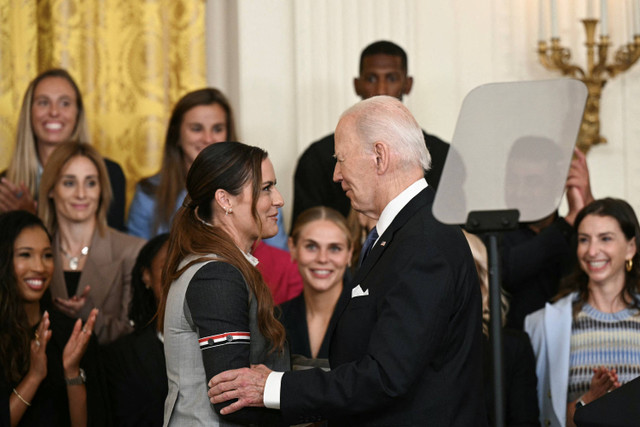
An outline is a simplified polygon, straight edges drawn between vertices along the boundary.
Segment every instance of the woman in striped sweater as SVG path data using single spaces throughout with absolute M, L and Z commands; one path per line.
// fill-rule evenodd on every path
M 525 321 L 525 329 L 530 335 L 537 361 L 538 395 L 540 406 L 540 420 L 543 425 L 572 426 L 576 407 L 587 404 L 640 375 L 640 299 L 638 283 L 640 276 L 640 260 L 637 249 L 640 233 L 637 217 L 629 204 L 623 200 L 607 198 L 592 202 L 579 213 L 574 224 L 577 232 L 577 270 L 567 281 L 556 302 L 528 316 Z

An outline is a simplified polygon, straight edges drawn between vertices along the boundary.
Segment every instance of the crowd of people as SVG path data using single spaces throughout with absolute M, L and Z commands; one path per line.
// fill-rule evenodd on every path
M 91 144 L 80 88 L 65 69 L 41 72 L 28 86 L 22 103 L 12 159 L 0 182 L 0 425 L 23 426 L 297 425 L 490 425 L 495 421 L 489 327 L 487 251 L 481 235 L 468 234 L 462 227 L 438 223 L 430 211 L 450 145 L 423 130 L 401 101 L 413 84 L 404 50 L 394 43 L 379 40 L 363 49 L 354 89 L 363 100 L 347 110 L 338 121 L 335 133 L 314 142 L 301 155 L 295 172 L 292 226 L 287 236 L 275 171 L 266 151 L 237 141 L 236 120 L 226 95 L 212 87 L 186 93 L 172 108 L 159 172 L 140 181 L 125 217 L 125 178 L 120 165 L 102 156 Z M 502 324 L 506 426 L 572 426 L 576 410 L 640 376 L 640 259 L 637 249 L 640 226 L 631 205 L 620 199 L 592 197 L 585 155 L 576 150 L 566 182 L 567 215 L 554 214 L 504 234 L 501 264 L 503 269 Z

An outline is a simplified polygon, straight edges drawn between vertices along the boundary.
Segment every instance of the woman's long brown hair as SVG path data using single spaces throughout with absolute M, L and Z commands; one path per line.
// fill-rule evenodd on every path
M 285 329 L 275 318 L 273 311 L 273 298 L 259 271 L 249 262 L 228 233 L 221 227 L 213 225 L 212 201 L 217 190 L 222 189 L 233 195 L 239 195 L 247 182 L 252 186 L 252 218 L 261 229 L 261 223 L 255 207 L 261 187 L 262 178 L 261 173 L 262 161 L 267 158 L 267 153 L 262 149 L 235 142 L 224 142 L 211 145 L 204 149 L 195 160 L 187 176 L 186 188 L 188 193 L 183 205 L 176 214 L 170 233 L 167 263 L 163 272 L 163 294 L 158 309 L 158 326 L 163 329 L 165 308 L 170 285 L 188 268 L 194 264 L 205 260 L 216 259 L 230 264 L 239 270 L 257 299 L 258 307 L 258 324 L 261 332 L 272 344 L 272 350 L 283 349 L 285 340 Z M 190 255 L 195 255 L 199 257 L 182 268 L 178 267 L 183 259 Z

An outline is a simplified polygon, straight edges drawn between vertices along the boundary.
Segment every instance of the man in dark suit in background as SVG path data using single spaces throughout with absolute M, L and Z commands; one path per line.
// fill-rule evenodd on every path
M 334 133 L 311 144 L 299 158 L 294 177 L 294 195 L 292 225 L 300 213 L 309 208 L 322 205 L 332 207 L 348 217 L 351 204 L 338 183 L 331 182 L 336 161 L 333 156 L 334 152 Z M 377 41 L 366 47 L 361 53 L 358 77 L 353 79 L 355 93 L 363 99 L 378 95 L 392 96 L 400 100 L 411 91 L 413 79 L 408 73 L 408 61 L 406 53 L 400 46 L 388 41 Z M 429 184 L 433 189 L 437 188 L 449 147 L 449 144 L 423 131 L 424 141 L 432 159 L 432 166 L 425 176 Z
M 331 425 L 438 426 L 484 426 L 486 421 L 482 388 L 481 347 L 481 301 L 474 261 L 460 228 L 438 223 L 430 212 L 435 194 L 423 177 L 431 158 L 424 144 L 420 127 L 405 106 L 394 97 L 378 96 L 358 103 L 344 113 L 337 126 L 335 153 L 337 160 L 333 179 L 340 183 L 355 210 L 378 220 L 375 230 L 380 234 L 351 283 L 351 297 L 338 314 L 330 346 L 331 372 L 315 369 L 282 373 L 272 372 L 263 366 L 224 372 L 211 379 L 209 394 L 215 404 L 237 399 L 221 412 L 232 412 L 246 406 L 264 406 L 281 409 L 285 422 L 293 424 L 329 419 Z

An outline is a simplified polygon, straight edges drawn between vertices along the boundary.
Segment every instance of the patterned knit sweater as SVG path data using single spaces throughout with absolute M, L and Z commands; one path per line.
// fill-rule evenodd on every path
M 593 374 L 593 369 L 600 366 L 610 369 L 615 368 L 617 372 L 620 383 L 624 384 L 640 376 L 640 316 L 637 309 L 627 309 L 614 313 L 604 313 L 585 303 L 578 315 L 573 319 L 570 348 L 570 367 L 568 391 L 568 402 L 574 401 L 588 391 Z

